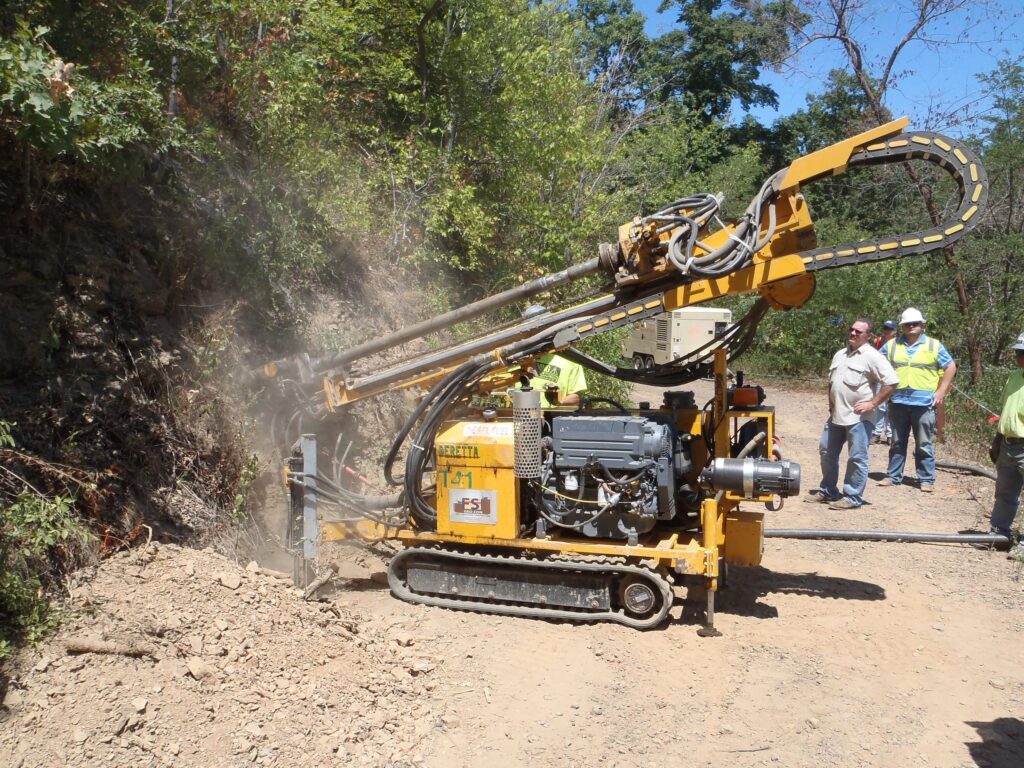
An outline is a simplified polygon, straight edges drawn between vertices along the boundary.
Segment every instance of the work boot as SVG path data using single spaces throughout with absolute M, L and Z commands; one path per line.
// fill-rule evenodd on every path
M 835 510 L 849 510 L 858 508 L 860 506 L 847 498 L 842 498 L 829 504 L 828 507 Z
M 934 484 L 923 483 L 919 486 L 921 491 L 927 493 L 934 493 Z
M 875 484 L 880 487 L 887 487 L 897 485 L 897 483 L 894 483 L 891 478 L 887 477 L 879 481 Z
M 831 499 L 823 494 L 820 490 L 814 490 L 804 495 L 803 500 L 807 503 L 830 503 L 836 500 L 835 499 Z

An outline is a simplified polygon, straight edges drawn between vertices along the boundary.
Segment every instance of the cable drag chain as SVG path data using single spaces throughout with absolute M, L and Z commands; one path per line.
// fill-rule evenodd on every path
M 960 142 L 930 131 L 917 131 L 902 134 L 867 146 L 850 157 L 848 168 L 888 164 L 920 159 L 938 165 L 953 177 L 957 184 L 961 200 L 954 217 L 937 226 L 893 237 L 869 239 L 847 244 L 813 249 L 799 254 L 810 272 L 927 253 L 954 244 L 977 225 L 981 218 L 978 213 L 985 205 L 988 195 L 987 175 L 980 161 L 973 151 Z

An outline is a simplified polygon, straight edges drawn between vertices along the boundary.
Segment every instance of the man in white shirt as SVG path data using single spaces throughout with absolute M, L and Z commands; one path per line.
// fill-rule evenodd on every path
M 828 503 L 830 508 L 846 510 L 861 507 L 868 476 L 868 447 L 876 419 L 878 406 L 890 397 L 899 379 L 889 361 L 870 344 L 872 325 L 868 319 L 858 319 L 852 324 L 847 345 L 833 356 L 829 371 L 829 418 L 825 424 L 819 446 L 822 476 L 819 488 L 805 496 L 806 501 Z M 848 451 L 848 458 L 842 491 L 838 487 L 839 459 L 844 443 Z

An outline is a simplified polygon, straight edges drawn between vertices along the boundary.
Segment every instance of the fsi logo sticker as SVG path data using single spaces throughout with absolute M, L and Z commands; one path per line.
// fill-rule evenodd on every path
M 450 503 L 449 518 L 451 522 L 496 525 L 498 520 L 497 515 L 497 491 L 470 489 L 451 489 L 449 493 Z

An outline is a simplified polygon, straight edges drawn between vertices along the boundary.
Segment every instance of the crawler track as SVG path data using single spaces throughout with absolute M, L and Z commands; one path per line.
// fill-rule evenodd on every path
M 411 547 L 392 558 L 388 573 L 389 584 L 394 595 L 405 601 L 439 607 L 523 617 L 556 619 L 585 622 L 609 621 L 637 629 L 648 629 L 658 626 L 667 618 L 673 595 L 669 581 L 657 571 L 617 559 L 613 562 L 591 562 L 561 559 L 532 559 L 496 554 L 481 554 L 437 548 Z M 624 605 L 632 602 L 633 611 Z

